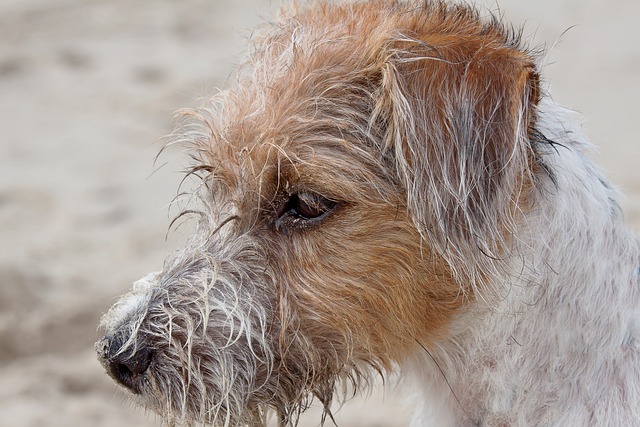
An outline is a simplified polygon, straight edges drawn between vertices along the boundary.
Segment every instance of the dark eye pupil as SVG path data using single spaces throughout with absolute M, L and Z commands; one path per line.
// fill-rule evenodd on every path
M 277 217 L 274 223 L 276 230 L 281 230 L 286 232 L 295 228 L 311 226 L 330 214 L 338 205 L 338 202 L 331 200 L 316 193 L 310 192 L 300 192 L 288 196 L 287 202 L 282 203 L 277 211 Z
M 298 193 L 300 194 L 292 195 L 288 203 L 289 207 L 288 210 L 290 214 L 297 216 L 303 219 L 313 219 L 321 216 L 335 206 L 335 202 L 332 201 L 317 194 L 311 193 Z

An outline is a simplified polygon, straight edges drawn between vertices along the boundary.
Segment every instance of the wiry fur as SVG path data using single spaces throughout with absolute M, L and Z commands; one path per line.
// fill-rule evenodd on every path
M 293 424 L 314 395 L 326 406 L 350 383 L 356 391 L 366 387 L 371 374 L 399 369 L 414 379 L 423 396 L 414 425 L 497 426 L 631 425 L 639 421 L 640 381 L 638 296 L 640 255 L 639 241 L 624 228 L 614 191 L 584 155 L 588 145 L 566 112 L 542 97 L 534 56 L 522 46 L 518 35 L 493 19 L 483 19 L 472 8 L 435 2 L 373 1 L 342 5 L 320 1 L 302 10 L 293 10 L 259 39 L 235 86 L 213 98 L 210 106 L 185 113 L 178 140 L 188 146 L 195 163 L 189 174 L 200 177 L 198 215 L 200 224 L 188 247 L 167 262 L 163 271 L 142 281 L 102 319 L 106 337 L 97 344 L 101 360 L 111 374 L 138 395 L 140 401 L 173 424 L 263 425 L 272 409 L 284 424 Z M 327 214 L 311 220 L 287 214 L 292 199 L 313 193 L 328 202 Z

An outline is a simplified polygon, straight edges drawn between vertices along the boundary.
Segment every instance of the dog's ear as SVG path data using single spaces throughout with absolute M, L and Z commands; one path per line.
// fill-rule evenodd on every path
M 509 237 L 514 231 L 518 213 L 524 200 L 533 154 L 528 135 L 532 128 L 535 107 L 539 97 L 539 84 L 533 59 L 526 53 L 505 42 L 487 41 L 485 37 L 469 38 L 441 36 L 435 41 L 404 40 L 392 43 L 380 64 L 379 85 L 373 117 L 384 128 L 384 146 L 394 160 L 399 179 L 406 188 L 408 209 L 425 243 L 444 258 L 458 280 L 475 286 L 481 282 L 494 279 L 492 273 L 499 273 L 501 259 L 506 258 Z

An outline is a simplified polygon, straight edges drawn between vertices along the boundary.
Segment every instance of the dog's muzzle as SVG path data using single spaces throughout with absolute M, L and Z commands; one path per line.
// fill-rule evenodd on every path
M 99 360 L 109 375 L 117 382 L 135 394 L 140 394 L 145 372 L 147 371 L 153 359 L 153 353 L 141 346 L 134 346 L 121 351 L 125 340 L 118 334 L 110 336 L 106 336 L 97 342 L 95 346 Z
M 102 320 L 102 326 L 105 330 L 105 336 L 94 345 L 100 362 L 111 377 L 117 382 L 135 394 L 141 394 L 145 374 L 153 361 L 153 352 L 149 350 L 142 335 L 132 336 L 131 319 L 136 316 L 136 312 L 146 305 L 147 291 L 156 283 L 159 273 L 154 271 L 133 284 L 132 292 L 118 302 Z

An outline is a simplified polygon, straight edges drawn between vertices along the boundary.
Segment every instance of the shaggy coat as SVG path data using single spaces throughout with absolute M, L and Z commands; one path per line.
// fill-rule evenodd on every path
M 239 71 L 237 83 L 199 110 L 186 112 L 176 140 L 189 148 L 194 164 L 188 175 L 198 177 L 197 203 L 184 211 L 199 217 L 197 230 L 187 247 L 168 260 L 162 272 L 150 274 L 104 316 L 105 337 L 96 346 L 106 371 L 135 395 L 140 403 L 162 415 L 169 423 L 264 426 L 270 413 L 276 413 L 281 423 L 294 425 L 312 398 L 320 399 L 329 417 L 332 400 L 349 384 L 357 391 L 366 388 L 372 375 L 396 374 L 414 384 L 419 394 L 414 426 L 640 426 L 640 243 L 624 226 L 615 191 L 586 156 L 590 147 L 568 112 L 554 105 L 541 88 L 536 60 L 514 31 L 466 6 L 427 1 L 372 0 L 341 4 L 323 0 L 287 12 L 256 41 L 250 60 Z

